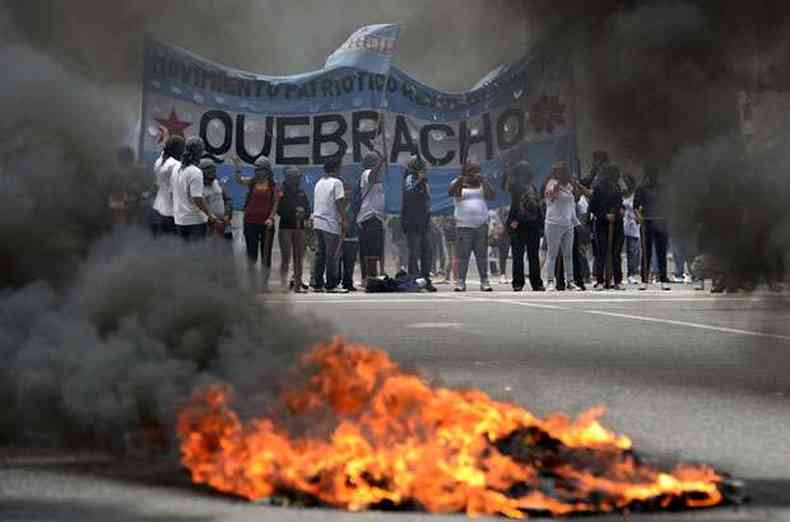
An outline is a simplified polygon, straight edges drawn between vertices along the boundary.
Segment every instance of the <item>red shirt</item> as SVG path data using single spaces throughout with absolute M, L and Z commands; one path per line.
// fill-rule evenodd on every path
M 251 187 L 248 197 L 247 203 L 245 207 L 244 222 L 252 224 L 265 224 L 268 219 L 273 218 L 272 212 L 274 204 L 274 198 L 277 188 L 275 184 L 261 183 L 257 183 Z

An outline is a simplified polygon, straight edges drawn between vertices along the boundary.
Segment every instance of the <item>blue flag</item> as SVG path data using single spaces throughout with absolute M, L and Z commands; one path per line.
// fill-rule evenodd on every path
M 400 33 L 400 24 L 376 24 L 362 27 L 356 31 L 345 41 L 343 45 L 333 52 L 326 61 L 325 68 L 349 67 L 379 74 L 388 74 L 396 42 Z

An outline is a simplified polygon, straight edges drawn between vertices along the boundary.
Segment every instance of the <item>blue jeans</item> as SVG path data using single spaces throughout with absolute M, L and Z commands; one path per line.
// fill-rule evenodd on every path
M 339 270 L 340 242 L 340 236 L 321 230 L 315 230 L 316 248 L 315 260 L 313 273 L 314 287 L 318 289 L 326 288 L 328 290 L 336 288 L 340 282 Z
M 628 277 L 637 277 L 640 273 L 641 251 L 640 238 L 627 236 L 626 239 L 626 247 L 627 265 Z

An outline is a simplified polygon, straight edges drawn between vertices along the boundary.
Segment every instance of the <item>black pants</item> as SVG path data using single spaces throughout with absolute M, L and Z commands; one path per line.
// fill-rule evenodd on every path
M 192 241 L 204 239 L 208 236 L 208 225 L 204 223 L 205 224 L 187 225 L 178 225 L 177 227 L 178 235 L 186 241 Z
M 646 258 L 643 264 L 643 268 L 642 279 L 643 283 L 649 283 L 649 274 L 653 249 L 655 247 L 659 272 L 660 282 L 665 283 L 669 282 L 667 271 L 667 260 L 668 232 L 665 220 L 645 220 L 645 248 L 643 254 Z M 648 267 L 645 272 L 644 267 Z
M 173 216 L 166 216 L 162 215 L 157 211 L 152 209 L 150 216 L 150 224 L 151 230 L 154 236 L 176 234 L 176 227 Z
M 253 264 L 257 263 L 258 257 L 260 252 L 262 266 L 266 268 L 271 268 L 272 262 L 272 249 L 274 240 L 275 230 L 274 226 L 268 226 L 264 224 L 244 223 L 244 235 L 248 259 Z
M 354 285 L 353 275 L 354 277 L 355 266 L 360 247 L 359 241 L 343 241 L 342 254 L 340 258 L 340 270 L 342 274 L 342 286 L 346 289 L 351 289 Z
M 599 220 L 598 229 L 595 238 L 596 244 L 596 250 L 598 255 L 595 259 L 595 276 L 597 284 L 606 285 L 606 277 L 607 251 L 611 257 L 613 281 L 615 285 L 621 284 L 623 279 L 622 266 L 622 251 L 625 239 L 622 224 L 622 219 L 618 220 L 613 224 L 612 245 L 611 250 L 609 250 L 609 222 L 605 220 Z
M 427 226 L 425 227 L 416 227 L 406 230 L 408 254 L 408 273 L 411 275 L 420 275 L 426 279 L 430 279 L 430 272 L 433 249 L 430 243 L 430 234 Z
M 383 258 L 384 252 L 385 237 L 383 224 L 378 218 L 372 217 L 360 224 L 359 229 L 359 245 L 358 245 L 360 260 L 361 273 L 363 281 L 369 277 L 376 277 L 378 270 L 378 266 L 379 260 Z
M 523 227 L 524 230 L 513 231 L 510 236 L 513 261 L 513 279 L 512 284 L 514 289 L 520 289 L 524 287 L 525 283 L 525 271 L 524 260 L 525 250 L 527 255 L 530 284 L 533 290 L 543 287 L 539 255 L 541 232 L 539 227 Z

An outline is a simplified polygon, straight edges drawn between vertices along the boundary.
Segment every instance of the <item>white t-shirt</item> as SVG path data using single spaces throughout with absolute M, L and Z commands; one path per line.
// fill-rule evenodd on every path
M 369 179 L 372 171 L 369 168 L 362 173 L 360 183 L 361 193 L 363 196 L 367 194 L 362 201 L 359 213 L 356 220 L 360 224 L 372 217 L 374 217 L 384 222 L 386 218 L 385 207 L 385 195 L 384 184 L 380 180 L 370 188 Z
M 559 183 L 556 179 L 552 179 L 546 186 L 546 216 L 545 221 L 547 225 L 556 225 L 573 227 L 579 224 L 576 214 L 576 204 L 572 186 L 570 184 L 561 186 L 558 195 L 553 200 L 551 196 L 555 186 Z
M 323 231 L 334 234 L 339 235 L 341 230 L 341 217 L 335 203 L 345 197 L 343 183 L 339 178 L 324 176 L 316 183 L 314 193 L 314 199 L 313 222 L 314 229 Z
M 454 215 L 456 222 L 456 226 L 462 228 L 478 228 L 487 224 L 489 219 L 488 206 L 484 196 L 483 186 L 476 188 L 463 188 L 461 192 L 461 197 L 455 197 L 455 208 Z
M 193 164 L 184 168 L 175 169 L 172 180 L 173 202 L 173 214 L 176 225 L 184 226 L 202 224 L 206 223 L 208 219 L 206 215 L 193 203 L 192 198 L 204 196 L 204 184 L 202 171 Z
M 173 200 L 171 184 L 172 176 L 176 170 L 180 168 L 181 164 L 179 161 L 171 157 L 164 161 L 161 155 L 154 165 L 155 183 L 158 188 L 153 207 L 161 216 L 173 217 Z
M 215 179 L 210 186 L 204 186 L 204 195 L 208 207 L 212 214 L 218 217 L 223 217 L 225 213 L 225 206 L 224 202 L 223 191 L 219 181 Z
M 633 237 L 640 238 L 640 233 L 639 226 L 636 221 L 636 217 L 634 207 L 634 193 L 631 196 L 623 198 L 623 205 L 625 210 L 623 218 L 624 226 L 624 232 L 626 237 Z

